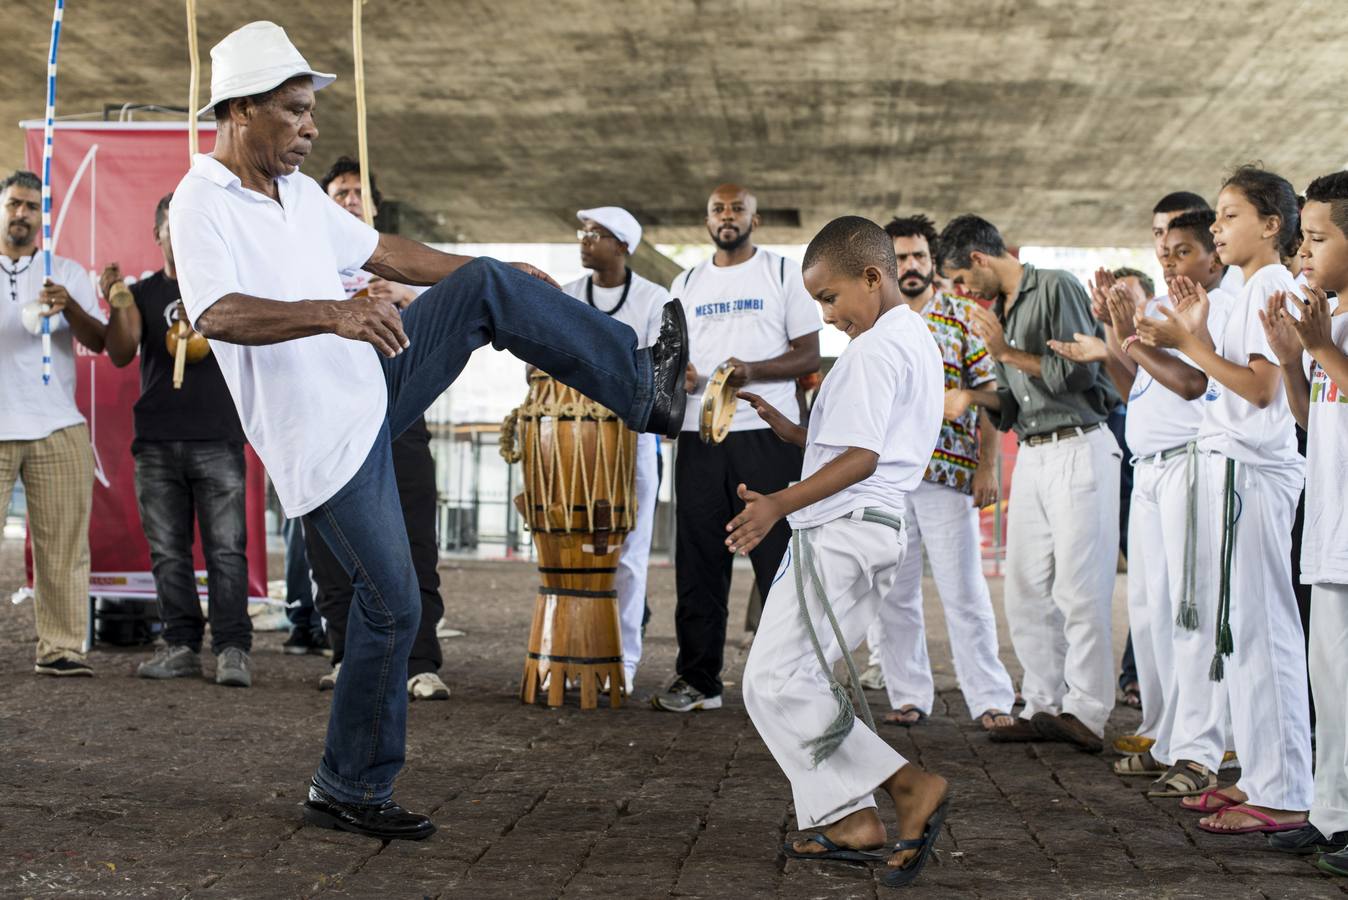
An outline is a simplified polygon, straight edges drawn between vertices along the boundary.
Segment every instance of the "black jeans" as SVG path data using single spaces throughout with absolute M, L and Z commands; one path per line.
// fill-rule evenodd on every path
M 242 444 L 208 441 L 138 441 L 133 444 L 138 508 L 150 550 L 160 614 L 164 624 L 164 640 L 171 645 L 186 645 L 200 652 L 205 624 L 200 610 L 193 560 L 194 517 L 199 527 L 208 579 L 208 603 L 212 651 L 217 653 L 229 646 L 251 649 L 252 624 L 248 614 L 248 571 L 246 553 L 245 464 Z
M 439 591 L 438 550 L 436 535 L 436 514 L 437 494 L 434 460 L 429 448 L 430 434 L 422 417 L 392 443 L 393 468 L 421 601 L 421 617 L 408 661 L 408 677 L 438 671 L 442 664 L 442 653 L 435 630 L 445 608 Z M 314 580 L 318 588 L 315 606 L 325 622 L 334 665 L 343 660 L 348 617 L 351 612 L 354 585 L 322 537 L 306 521 L 305 538 Z
M 721 674 L 728 614 L 728 599 L 734 558 L 725 545 L 725 525 L 745 507 L 736 492 L 740 482 L 755 492 L 772 493 L 800 478 L 803 455 L 801 449 L 783 442 L 767 428 L 729 433 L 721 445 L 705 445 L 695 432 L 683 432 L 679 435 L 674 486 L 676 497 L 676 631 L 679 650 L 675 669 L 692 687 L 711 697 L 722 693 Z M 783 519 L 749 555 L 759 592 L 765 599 L 790 540 L 790 528 Z

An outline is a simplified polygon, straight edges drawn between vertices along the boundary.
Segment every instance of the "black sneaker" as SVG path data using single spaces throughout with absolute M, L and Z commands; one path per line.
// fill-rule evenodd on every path
M 44 662 L 40 662 L 35 665 L 35 674 L 63 677 L 91 677 L 95 674 L 93 668 L 84 661 L 70 658 L 60 658 Z
M 644 431 L 676 439 L 682 429 L 686 402 L 685 376 L 689 355 L 687 323 L 681 302 L 675 298 L 664 305 L 659 339 L 651 348 L 654 389 L 653 405 Z

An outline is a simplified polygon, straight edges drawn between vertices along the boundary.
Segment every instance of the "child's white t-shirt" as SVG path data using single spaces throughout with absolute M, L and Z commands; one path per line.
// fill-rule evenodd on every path
M 1303 361 L 1310 385 L 1307 439 L 1307 481 L 1305 499 L 1305 523 L 1302 540 L 1301 581 L 1306 584 L 1348 584 L 1348 489 L 1348 401 L 1348 384 L 1337 384 L 1306 354 Z M 1334 343 L 1341 351 L 1348 352 L 1348 312 L 1331 318 L 1331 333 Z
M 1197 436 L 1203 416 L 1203 399 L 1186 400 L 1157 381 L 1140 363 L 1137 368 L 1129 397 L 1125 428 L 1126 443 L 1130 451 L 1138 457 L 1146 457 L 1186 444 Z M 1209 292 L 1208 332 L 1216 339 L 1221 336 L 1237 298 L 1219 287 Z M 1144 313 L 1149 317 L 1159 319 L 1164 315 L 1159 311 L 1162 307 L 1173 309 L 1173 304 L 1167 295 L 1148 302 Z M 1164 350 L 1169 354 L 1192 366 L 1192 361 L 1175 350 Z
M 1268 407 L 1260 409 L 1211 377 L 1204 401 L 1204 417 L 1198 433 L 1199 450 L 1218 453 L 1242 463 L 1254 465 L 1302 465 L 1297 449 L 1294 422 L 1281 383 Z M 1299 294 L 1291 273 L 1281 264 L 1271 264 L 1258 270 L 1246 283 L 1220 337 L 1214 336 L 1218 353 L 1236 365 L 1248 365 L 1251 356 L 1257 354 L 1276 367 L 1279 363 L 1267 340 L 1259 315 L 1270 295 L 1277 291 Z
M 854 338 L 824 379 L 810 415 L 802 478 L 808 478 L 851 446 L 872 451 L 880 456 L 874 473 L 862 481 L 788 516 L 792 529 L 808 528 L 832 521 L 858 508 L 877 507 L 902 515 L 905 494 L 920 484 L 938 438 L 942 418 L 944 387 L 942 358 L 923 318 L 904 304 L 884 313 L 872 328 Z

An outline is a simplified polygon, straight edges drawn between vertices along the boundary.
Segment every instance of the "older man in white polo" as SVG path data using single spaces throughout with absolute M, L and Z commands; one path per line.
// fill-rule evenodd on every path
M 297 172 L 316 139 L 315 93 L 335 78 L 313 70 L 275 23 L 254 21 L 229 35 L 212 50 L 212 108 L 219 126 L 216 149 L 197 158 L 175 192 L 169 220 L 183 299 L 194 326 L 210 340 L 249 440 L 266 466 L 287 516 L 305 515 L 352 577 L 356 589 L 347 630 L 343 672 L 334 692 L 323 759 L 309 786 L 305 821 L 384 839 L 424 839 L 436 830 L 428 818 L 402 809 L 392 798 L 392 784 L 405 759 L 407 657 L 420 614 L 419 596 L 392 469 L 390 444 L 459 374 L 472 351 L 486 344 L 510 351 L 607 406 L 637 431 L 677 432 L 683 415 L 686 326 L 676 304 L 667 309 L 656 346 L 638 351 L 632 330 L 595 310 L 562 301 L 546 275 L 528 266 L 444 254 L 410 240 L 376 232 L 331 202 L 313 179 Z M 402 313 L 387 298 L 346 299 L 338 272 L 358 268 L 400 283 L 433 286 Z

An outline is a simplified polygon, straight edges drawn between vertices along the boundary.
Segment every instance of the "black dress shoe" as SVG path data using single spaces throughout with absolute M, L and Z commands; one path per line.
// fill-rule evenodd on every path
M 662 322 L 659 338 L 651 348 L 654 388 L 653 405 L 644 431 L 662 435 L 676 439 L 682 429 L 686 403 L 685 374 L 689 357 L 689 345 L 686 319 L 681 302 L 676 299 L 665 304 L 662 313 Z
M 1267 842 L 1270 848 L 1277 851 L 1300 855 L 1309 855 L 1317 852 L 1330 853 L 1341 851 L 1348 846 L 1348 832 L 1339 832 L 1327 837 L 1314 826 L 1307 823 L 1299 829 L 1281 832 L 1267 834 Z
M 423 840 L 435 833 L 436 828 L 428 817 L 407 812 L 391 799 L 381 804 L 364 805 L 344 803 L 332 797 L 315 784 L 311 782 L 307 799 L 303 805 L 303 818 L 308 824 L 350 832 L 385 840 Z

